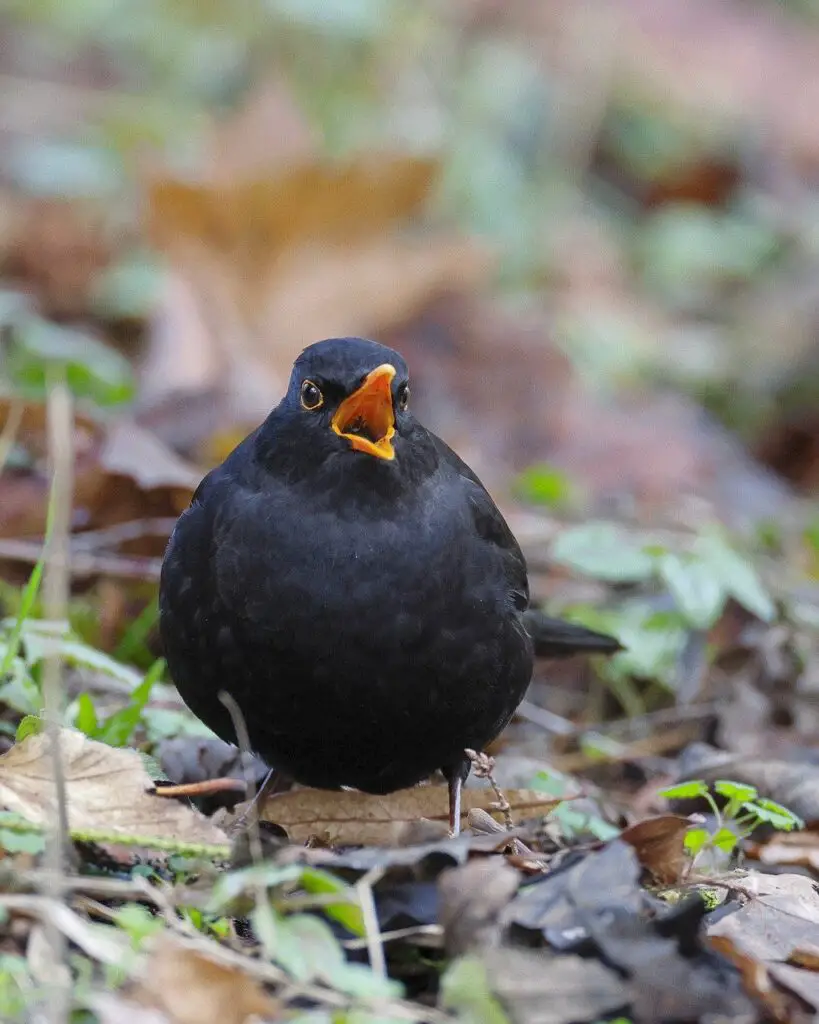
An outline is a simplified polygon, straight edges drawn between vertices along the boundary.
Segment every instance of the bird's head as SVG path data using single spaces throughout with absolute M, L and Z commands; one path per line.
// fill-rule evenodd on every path
M 362 338 L 338 338 L 318 342 L 305 349 L 294 364 L 287 393 L 278 411 L 287 415 L 288 437 L 302 449 L 307 445 L 318 458 L 339 452 L 353 452 L 380 462 L 390 462 L 396 458 L 395 444 L 408 417 L 409 383 L 406 363 L 398 353 L 377 343 Z

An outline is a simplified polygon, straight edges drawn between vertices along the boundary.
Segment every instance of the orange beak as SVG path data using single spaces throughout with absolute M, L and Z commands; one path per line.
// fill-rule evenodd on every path
M 388 460 L 394 459 L 395 453 L 391 442 L 395 432 L 391 383 L 396 372 L 394 366 L 385 363 L 370 372 L 360 387 L 340 404 L 331 422 L 332 429 L 340 436 L 348 440 L 354 449 Z

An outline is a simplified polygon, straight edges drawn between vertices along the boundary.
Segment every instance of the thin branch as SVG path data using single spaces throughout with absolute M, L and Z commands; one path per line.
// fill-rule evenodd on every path
M 49 524 L 43 582 L 43 604 L 46 618 L 52 622 L 67 622 L 69 590 L 68 556 L 73 499 L 73 414 L 71 396 L 66 386 L 60 382 L 50 389 L 47 407 L 49 453 L 52 482 L 49 503 Z M 47 833 L 45 859 L 48 872 L 44 893 L 56 902 L 62 901 L 64 894 L 65 861 L 70 847 L 67 806 L 67 792 L 61 752 L 61 732 L 63 712 L 62 659 L 58 644 L 45 659 L 42 677 L 42 688 L 55 789 L 55 823 Z M 52 952 L 55 969 L 54 984 L 50 987 L 48 1011 L 51 1024 L 67 1021 L 70 1010 L 70 977 L 66 961 L 67 947 L 64 933 L 50 914 L 45 920 L 45 934 Z

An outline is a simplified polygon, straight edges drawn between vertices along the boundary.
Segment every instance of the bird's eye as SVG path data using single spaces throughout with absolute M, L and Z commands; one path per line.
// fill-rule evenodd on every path
M 314 411 L 318 409 L 322 406 L 324 400 L 323 395 L 320 389 L 313 381 L 307 379 L 303 381 L 301 388 L 301 403 L 304 408 L 309 411 Z
M 408 407 L 410 395 L 409 385 L 405 383 L 400 385 L 397 391 L 397 403 L 400 410 L 405 411 Z

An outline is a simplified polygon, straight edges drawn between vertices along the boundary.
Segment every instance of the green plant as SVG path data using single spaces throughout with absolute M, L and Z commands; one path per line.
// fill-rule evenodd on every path
M 730 780 L 716 780 L 713 785 L 714 793 L 726 800 L 721 809 L 705 780 L 692 780 L 662 789 L 659 794 L 667 799 L 705 799 L 715 816 L 716 825 L 713 830 L 700 826 L 690 829 L 685 838 L 685 847 L 694 860 L 706 850 L 719 850 L 729 855 L 733 853 L 740 841 L 748 837 L 759 825 L 768 824 L 778 831 L 789 831 L 804 828 L 804 822 L 790 810 L 768 798 L 760 797 L 755 787 Z

